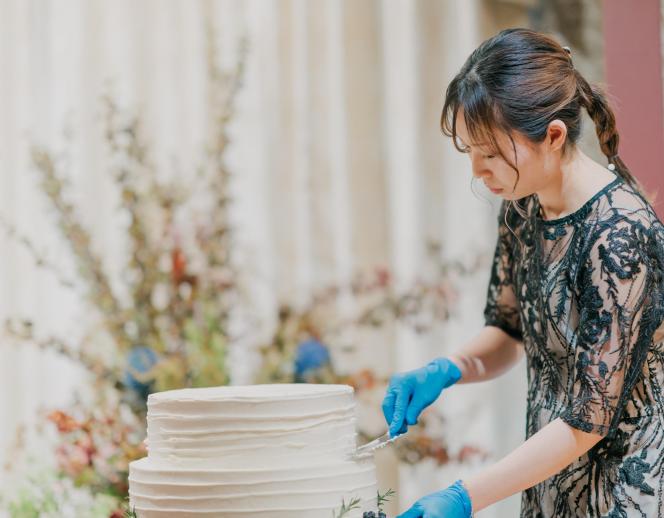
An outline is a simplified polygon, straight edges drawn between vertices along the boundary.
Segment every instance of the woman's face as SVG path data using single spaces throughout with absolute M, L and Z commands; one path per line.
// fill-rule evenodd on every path
M 484 182 L 486 186 L 496 194 L 508 200 L 517 200 L 537 192 L 547 185 L 554 163 L 555 157 L 545 151 L 540 145 L 534 144 L 518 133 L 513 134 L 514 148 L 510 139 L 506 134 L 497 132 L 495 136 L 503 153 L 520 170 L 517 184 L 517 172 L 499 154 L 480 143 L 472 143 L 467 130 L 462 108 L 457 115 L 456 130 L 459 144 L 470 157 L 473 175 Z

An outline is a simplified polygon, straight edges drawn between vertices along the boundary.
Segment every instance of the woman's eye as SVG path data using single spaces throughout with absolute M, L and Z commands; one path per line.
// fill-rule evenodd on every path
M 495 157 L 495 155 L 485 155 L 485 158 L 490 159 L 496 158 Z

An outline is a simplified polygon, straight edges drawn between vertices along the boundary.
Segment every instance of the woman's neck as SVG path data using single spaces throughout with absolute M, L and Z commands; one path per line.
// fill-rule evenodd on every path
M 542 211 L 542 217 L 548 220 L 558 219 L 574 212 L 583 206 L 594 195 L 615 178 L 614 174 L 607 168 L 599 164 L 578 149 L 567 161 L 561 162 L 559 171 L 555 174 L 551 175 L 549 183 L 542 189 L 536 192 Z

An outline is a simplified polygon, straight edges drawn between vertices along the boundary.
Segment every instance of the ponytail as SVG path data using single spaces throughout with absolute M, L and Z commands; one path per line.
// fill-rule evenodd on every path
M 647 193 L 642 185 L 633 175 L 618 154 L 619 140 L 619 134 L 617 130 L 615 116 L 603 90 L 598 85 L 592 85 L 575 69 L 577 84 L 581 105 L 585 107 L 596 128 L 596 132 L 602 152 L 608 159 L 610 168 L 628 184 L 645 198 L 650 204 L 654 203 L 656 195 Z

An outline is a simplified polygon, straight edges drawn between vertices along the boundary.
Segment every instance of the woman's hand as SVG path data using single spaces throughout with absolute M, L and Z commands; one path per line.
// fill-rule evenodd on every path
M 461 379 L 461 370 L 447 357 L 434 360 L 424 367 L 404 373 L 396 374 L 391 378 L 382 405 L 383 412 L 392 437 L 406 432 L 408 425 L 415 425 L 421 412 L 438 398 L 443 389 L 447 388 Z
M 396 518 L 468 518 L 472 516 L 472 504 L 468 493 L 459 479 L 446 489 L 426 496 L 417 501 L 411 508 Z

